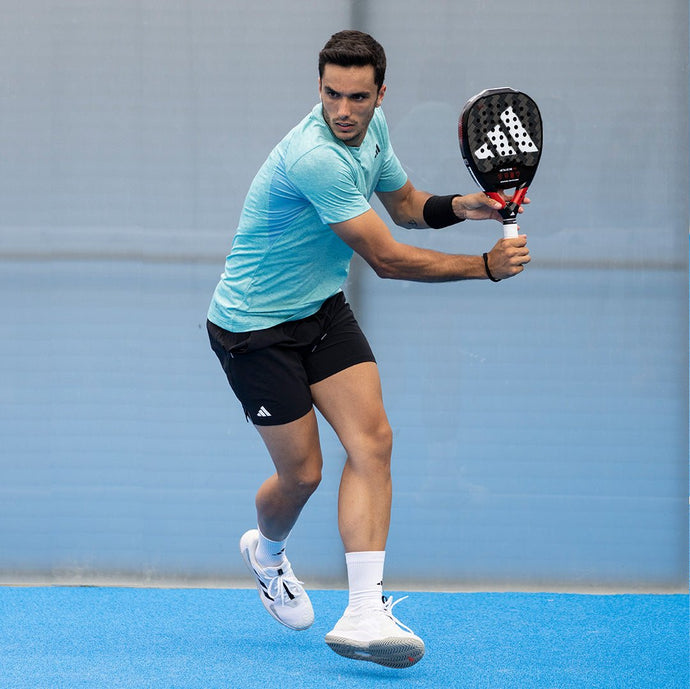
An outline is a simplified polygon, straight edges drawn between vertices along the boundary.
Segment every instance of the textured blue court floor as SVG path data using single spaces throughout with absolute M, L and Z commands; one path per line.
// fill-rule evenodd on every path
M 345 591 L 312 591 L 317 620 L 307 632 L 292 632 L 279 626 L 264 612 L 254 590 L 101 588 L 97 587 L 0 587 L 0 686 L 4 689 L 115 689 L 120 687 L 153 689 L 282 688 L 416 687 L 485 689 L 631 689 L 686 689 L 688 685 L 688 595 L 587 595 L 512 593 L 473 594 L 415 593 L 395 608 L 397 615 L 425 639 L 428 654 L 411 669 L 399 671 L 341 658 L 327 648 L 322 638 L 340 614 L 348 597 Z

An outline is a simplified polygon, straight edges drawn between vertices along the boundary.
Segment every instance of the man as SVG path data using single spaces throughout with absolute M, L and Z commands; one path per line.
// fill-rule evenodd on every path
M 346 555 L 350 599 L 344 614 L 324 640 L 332 649 L 343 656 L 401 668 L 415 664 L 424 654 L 424 642 L 392 615 L 393 601 L 382 596 L 384 560 L 391 508 L 391 429 L 384 410 L 378 371 L 373 354 L 341 292 L 354 250 L 382 277 L 419 281 L 445 281 L 511 277 L 521 272 L 530 259 L 525 237 L 499 240 L 484 257 L 441 253 L 398 243 L 367 201 L 375 191 L 395 223 L 405 227 L 443 227 L 468 219 L 500 219 L 499 204 L 482 193 L 438 197 L 414 188 L 391 148 L 381 104 L 384 97 L 385 53 L 371 36 L 351 30 L 333 35 L 319 55 L 319 104 L 274 148 L 250 187 L 227 264 L 209 308 L 209 337 L 234 391 L 266 445 L 277 471 L 260 486 L 256 498 L 258 528 L 245 532 L 240 541 L 241 554 L 255 578 L 263 606 L 278 621 L 295 630 L 307 629 L 315 619 L 310 601 L 285 554 L 285 544 L 301 510 L 321 480 L 322 459 L 314 405 L 333 428 L 347 453 L 338 497 L 338 524 Z

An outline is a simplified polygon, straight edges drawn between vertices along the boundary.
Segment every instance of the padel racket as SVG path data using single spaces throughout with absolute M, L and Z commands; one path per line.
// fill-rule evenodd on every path
M 489 197 L 504 202 L 500 192 L 508 193 L 514 191 L 511 199 L 500 212 L 503 218 L 504 237 L 518 237 L 518 228 L 516 221 L 517 213 L 536 172 L 542 150 L 542 119 L 536 103 L 527 95 L 508 87 L 484 90 L 466 102 L 459 119 L 458 133 L 463 159 L 473 178 Z

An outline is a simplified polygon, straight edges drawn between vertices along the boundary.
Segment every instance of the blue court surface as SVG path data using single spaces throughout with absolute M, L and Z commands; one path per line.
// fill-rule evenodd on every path
M 534 593 L 413 593 L 395 609 L 397 615 L 425 639 L 428 654 L 414 667 L 398 671 L 339 657 L 322 640 L 343 610 L 348 597 L 345 591 L 319 590 L 311 592 L 317 618 L 311 630 L 293 633 L 272 620 L 263 610 L 254 590 L 105 588 L 99 587 L 4 587 L 0 589 L 0 686 L 4 689 L 146 688 L 151 689 L 280 688 L 416 687 L 486 689 L 559 689 L 574 688 L 679 689 L 688 687 L 688 595 L 597 595 Z

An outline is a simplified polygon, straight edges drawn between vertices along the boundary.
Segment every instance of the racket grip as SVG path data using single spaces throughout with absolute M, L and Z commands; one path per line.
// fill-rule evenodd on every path
M 517 238 L 519 235 L 518 229 L 518 225 L 514 222 L 510 222 L 508 223 L 504 223 L 503 228 L 503 234 L 504 238 Z

